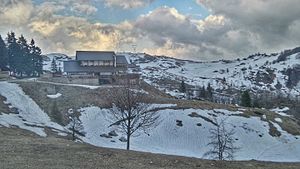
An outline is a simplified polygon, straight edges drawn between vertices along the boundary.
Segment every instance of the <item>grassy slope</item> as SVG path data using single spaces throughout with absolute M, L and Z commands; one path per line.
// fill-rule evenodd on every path
M 67 86 L 48 84 L 43 83 L 27 82 L 18 82 L 25 92 L 28 95 L 56 122 L 62 124 L 66 124 L 68 123 L 66 115 L 68 109 L 73 108 L 74 110 L 81 107 L 85 107 L 89 105 L 93 105 L 102 107 L 105 106 L 105 101 L 104 96 L 108 90 L 101 88 L 92 90 L 87 88 Z M 148 92 L 151 97 L 151 101 L 155 103 L 177 104 L 177 108 L 186 108 L 209 109 L 225 109 L 235 111 L 239 109 L 232 105 L 217 104 L 210 102 L 194 100 L 179 100 L 168 96 L 154 88 L 148 85 L 143 83 L 142 88 Z M 286 117 L 281 116 L 275 113 L 271 112 L 267 110 L 257 109 L 253 109 L 251 108 L 246 110 L 244 114 L 238 115 L 246 117 L 255 116 L 259 117 L 263 120 L 269 122 L 270 129 L 269 133 L 273 136 L 278 136 L 278 132 L 271 122 L 275 122 L 275 118 L 281 118 L 283 121 L 283 123 L 279 123 L 282 129 L 294 135 L 300 135 L 300 122 L 294 118 Z M 62 94 L 62 96 L 56 99 L 49 99 L 46 94 L 56 94 L 57 92 Z M 58 108 L 59 113 L 52 112 L 54 100 L 55 100 Z M 265 114 L 266 119 L 262 118 Z M 59 114 L 63 117 L 58 117 L 58 115 Z
M 41 138 L 27 131 L 16 129 L 0 128 L 0 168 L 11 169 L 41 169 L 79 169 L 83 168 L 88 169 L 114 169 L 118 168 L 133 169 L 156 169 L 160 168 L 171 169 L 179 169 L 186 168 L 191 169 L 195 168 L 200 169 L 214 169 L 218 168 L 229 169 L 289 169 L 296 169 L 300 168 L 300 163 L 282 163 L 260 162 L 253 161 L 241 162 L 221 162 L 191 158 L 137 152 L 121 150 L 102 148 L 95 147 L 85 144 L 71 142 L 67 140 L 51 137 L 45 138 Z

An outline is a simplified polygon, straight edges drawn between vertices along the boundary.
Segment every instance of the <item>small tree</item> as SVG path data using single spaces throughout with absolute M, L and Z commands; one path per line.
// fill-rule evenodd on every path
M 0 34 L 0 69 L 7 69 L 8 65 L 8 51 L 5 43 Z
M 207 90 L 207 94 L 206 95 L 208 100 L 211 101 L 213 100 L 213 88 L 212 88 L 210 83 L 208 83 Z
M 51 64 L 51 71 L 52 73 L 56 73 L 58 70 L 56 61 L 53 57 Z
M 147 103 L 148 102 L 147 95 L 143 92 L 139 92 L 135 90 L 131 90 L 130 87 L 122 87 L 118 88 L 110 89 L 107 99 L 106 99 L 112 108 L 109 110 L 111 115 L 109 118 L 112 122 L 111 126 L 117 126 L 120 132 L 121 132 L 127 136 L 127 150 L 131 149 L 130 148 L 130 142 L 131 136 L 136 133 L 139 135 L 139 131 L 143 131 L 145 134 L 150 129 L 158 125 L 159 116 L 155 110 L 151 110 L 151 104 Z
M 184 80 L 182 80 L 180 86 L 179 91 L 183 93 L 187 92 L 186 91 L 186 86 Z
M 71 130 L 72 134 L 72 140 L 74 141 L 76 140 L 76 136 L 77 134 L 82 135 L 84 135 L 83 131 L 82 133 L 83 127 L 83 126 L 80 120 L 73 114 L 69 117 L 70 119 L 69 130 Z
M 248 90 L 244 91 L 243 90 L 241 97 L 241 106 L 247 107 L 251 107 L 252 104 L 251 105 L 251 101 L 252 103 L 251 98 Z
M 206 90 L 204 86 L 203 85 L 201 89 L 200 87 L 199 96 L 199 98 L 205 99 L 206 97 Z
M 234 136 L 235 132 L 234 129 L 228 130 L 226 129 L 225 125 L 225 121 L 223 118 L 219 123 L 219 121 L 215 119 L 214 121 L 215 125 L 215 128 L 210 129 L 210 135 L 209 137 L 210 141 L 207 146 L 210 146 L 210 150 L 203 155 L 211 158 L 219 160 L 234 160 L 234 156 L 235 152 L 240 148 L 235 147 L 235 141 Z

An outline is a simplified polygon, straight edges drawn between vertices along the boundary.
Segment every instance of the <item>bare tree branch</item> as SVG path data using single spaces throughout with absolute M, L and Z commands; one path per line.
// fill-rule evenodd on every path
M 129 87 L 126 86 L 122 87 L 110 89 L 109 93 L 106 99 L 111 109 L 109 109 L 110 114 L 109 119 L 113 122 L 109 127 L 113 126 L 117 126 L 118 130 L 127 135 L 127 151 L 130 147 L 130 139 L 133 135 L 138 136 L 142 132 L 146 133 L 151 128 L 156 127 L 158 124 L 159 114 L 152 108 L 150 103 L 149 105 L 149 100 L 147 96 L 144 92 L 140 92 L 136 90 L 133 90 Z
M 222 160 L 233 160 L 234 158 L 234 154 L 240 149 L 237 147 L 235 147 L 235 141 L 234 137 L 235 133 L 234 129 L 232 129 L 228 131 L 225 126 L 225 120 L 223 119 L 219 121 L 216 118 L 214 121 L 216 125 L 215 128 L 210 129 L 210 135 L 209 137 L 210 141 L 207 145 L 211 147 L 211 149 L 203 155 L 213 159 Z

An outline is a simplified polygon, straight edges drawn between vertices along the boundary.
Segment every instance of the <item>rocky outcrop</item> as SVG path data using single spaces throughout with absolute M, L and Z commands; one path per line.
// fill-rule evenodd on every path
M 300 47 L 296 47 L 298 48 L 295 48 L 291 50 L 286 50 L 279 55 L 277 60 L 275 61 L 277 62 L 286 61 L 288 56 L 298 53 L 300 53 Z
M 288 69 L 283 73 L 288 76 L 288 81 L 287 79 L 286 85 L 287 87 L 292 88 L 296 86 L 297 86 L 297 85 L 300 81 L 300 64 L 295 65 L 293 68 L 291 68 Z

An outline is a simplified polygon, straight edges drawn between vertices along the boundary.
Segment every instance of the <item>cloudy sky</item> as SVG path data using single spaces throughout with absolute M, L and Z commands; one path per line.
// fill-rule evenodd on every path
M 74 55 L 76 50 L 100 50 L 133 51 L 133 45 L 137 45 L 137 51 L 160 55 L 166 55 L 185 59 L 206 60 L 228 59 L 245 56 L 258 52 L 276 52 L 293 47 L 300 46 L 300 0 L 294 0 L 169 0 L 51 0 L 0 0 L 0 33 L 3 37 L 9 31 L 14 30 L 18 35 L 23 34 L 29 38 L 33 37 L 45 53 L 59 52 Z

